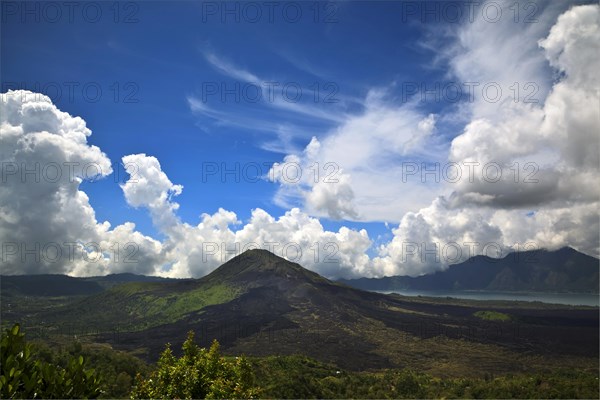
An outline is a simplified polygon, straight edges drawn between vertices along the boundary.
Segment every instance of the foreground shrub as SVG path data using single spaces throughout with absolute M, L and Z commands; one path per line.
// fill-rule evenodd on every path
M 26 342 L 24 333 L 22 333 L 19 324 L 15 324 L 11 329 L 7 329 L 2 336 L 0 345 L 1 351 L 0 398 L 96 398 L 102 393 L 99 379 L 93 369 L 85 369 L 85 359 L 81 356 L 69 358 L 64 368 L 34 357 L 31 344 Z
M 137 376 L 135 385 L 131 394 L 131 398 L 164 398 L 194 399 L 203 398 L 255 398 L 258 394 L 258 389 L 253 386 L 254 378 L 251 367 L 244 357 L 238 357 L 230 361 L 221 356 L 218 342 L 214 341 L 209 350 L 201 348 L 194 343 L 194 333 L 190 331 L 187 338 L 182 347 L 183 353 L 182 358 L 176 358 L 173 354 L 168 343 L 161 355 L 156 368 L 147 379 Z

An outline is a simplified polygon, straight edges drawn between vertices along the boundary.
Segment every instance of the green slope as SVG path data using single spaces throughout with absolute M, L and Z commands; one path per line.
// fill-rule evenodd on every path
M 204 282 L 196 280 L 179 282 L 137 282 L 124 284 L 57 309 L 53 312 L 46 315 L 47 323 L 63 321 L 68 315 L 68 322 L 74 327 L 85 327 L 91 331 L 136 331 L 163 324 L 174 322 L 186 317 L 200 313 L 204 307 L 228 302 L 234 299 L 243 291 L 239 288 L 221 283 Z

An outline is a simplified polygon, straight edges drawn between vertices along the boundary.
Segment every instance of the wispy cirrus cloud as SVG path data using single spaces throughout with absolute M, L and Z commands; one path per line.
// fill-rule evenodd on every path
M 260 97 L 263 101 L 246 100 L 238 103 L 245 102 L 249 105 L 260 106 L 287 112 L 283 114 L 273 114 L 272 118 L 304 118 L 309 117 L 314 120 L 321 120 L 327 123 L 341 123 L 344 119 L 343 105 L 336 93 L 331 103 L 327 103 L 327 107 L 323 107 L 323 104 L 314 101 L 313 90 L 293 79 L 285 80 L 273 78 L 264 78 L 238 66 L 213 52 L 204 51 L 203 54 L 207 62 L 216 70 L 223 75 L 238 81 L 255 86 L 261 93 Z M 289 97 L 281 94 L 284 90 L 288 90 L 292 93 Z M 294 99 L 299 90 L 301 99 Z M 196 96 L 196 101 L 204 101 Z M 229 90 L 235 90 L 230 87 Z
M 244 82 L 251 83 L 258 83 L 264 81 L 252 73 L 234 65 L 231 63 L 211 52 L 205 52 L 204 55 L 205 59 L 216 69 L 220 72 L 225 75 Z

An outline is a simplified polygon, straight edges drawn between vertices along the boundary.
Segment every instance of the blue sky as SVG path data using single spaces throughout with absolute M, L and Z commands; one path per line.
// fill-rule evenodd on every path
M 287 125 L 292 132 L 289 145 L 296 149 L 303 149 L 313 136 L 320 136 L 335 126 L 335 122 L 274 108 L 266 94 L 257 100 L 254 88 L 219 71 L 205 57 L 209 54 L 273 82 L 273 96 L 290 104 L 307 104 L 334 118 L 344 113 L 361 113 L 363 99 L 372 87 L 385 86 L 398 81 L 442 80 L 444 73 L 442 66 L 435 68 L 431 66 L 432 51 L 420 45 L 424 28 L 414 16 L 406 23 L 399 23 L 404 11 L 400 2 L 374 5 L 366 2 L 328 3 L 299 2 L 273 8 L 272 19 L 267 5 L 256 3 L 263 17 L 254 24 L 254 10 L 241 3 L 201 2 L 138 2 L 120 4 L 118 17 L 112 3 L 98 3 L 103 14 L 95 24 L 96 8 L 75 7 L 71 23 L 67 8 L 61 8 L 62 16 L 55 24 L 44 17 L 54 18 L 54 10 L 39 8 L 36 14 L 25 15 L 26 24 L 20 23 L 24 11 L 20 6 L 3 27 L 3 37 L 19 39 L 3 41 L 2 88 L 43 89 L 60 109 L 84 118 L 94 133 L 88 142 L 100 147 L 117 166 L 122 156 L 136 152 L 157 156 L 172 181 L 183 184 L 186 192 L 179 198 L 181 218 L 194 223 L 202 211 L 212 213 L 220 207 L 235 211 L 241 218 L 248 218 L 252 208 L 259 207 L 277 215 L 285 211 L 271 201 L 277 187 L 265 181 L 254 182 L 256 168 L 250 166 L 242 170 L 246 163 L 258 163 L 266 175 L 270 163 L 282 160 L 281 153 L 262 149 L 270 142 L 281 149 L 285 146 L 274 133 L 261 128 L 261 123 Z M 118 224 L 132 219 L 142 232 L 156 234 L 147 213 L 127 207 L 114 176 L 83 185 L 99 218 Z M 193 114 L 186 100 L 188 96 L 203 97 L 207 106 L 228 115 L 233 120 L 252 121 L 244 126 L 219 125 L 219 120 Z M 210 175 L 202 182 L 202 160 L 233 168 L 240 162 L 239 184 L 233 174 L 224 179 Z M 237 93 L 221 96 L 221 84 Z M 380 224 L 370 224 L 375 233 L 385 231 Z M 292 23 L 297 9 L 303 14 L 297 23 Z M 335 227 L 339 222 L 324 220 L 326 226 Z M 222 15 L 226 7 L 235 13 Z M 218 94 L 211 94 L 214 86 L 219 86 Z M 103 94 L 97 95 L 96 87 L 100 87 Z M 121 168 L 121 178 L 127 176 Z
M 585 73 L 557 59 L 554 40 L 540 46 L 562 15 L 577 4 L 569 2 L 496 2 L 473 6 L 473 21 L 464 2 L 281 2 L 272 8 L 266 2 L 169 2 L 76 3 L 75 9 L 32 2 L 28 12 L 21 3 L 3 3 L 1 76 L 3 93 L 10 89 L 41 90 L 59 110 L 84 119 L 92 134 L 86 141 L 104 151 L 116 171 L 96 181 L 81 183 L 98 222 L 109 221 L 113 228 L 130 221 L 140 233 L 165 243 L 173 232 L 160 226 L 149 201 L 130 202 L 120 185 L 129 179 L 121 158 L 135 153 L 155 157 L 173 185 L 183 185 L 183 191 L 169 200 L 180 224 L 197 225 L 203 213 L 213 215 L 222 209 L 234 212 L 241 223 L 230 227 L 235 231 L 247 224 L 258 207 L 276 219 L 295 207 L 320 222 L 325 231 L 338 232 L 344 226 L 355 232 L 366 229 L 370 242 L 364 249 L 370 267 L 339 273 L 346 276 L 428 272 L 446 266 L 399 266 L 396 260 L 371 263 L 375 258 L 399 258 L 393 240 L 446 243 L 467 238 L 499 242 L 505 250 L 514 242 L 534 241 L 541 247 L 572 245 L 590 253 L 598 250 L 587 233 L 579 242 L 571 230 L 553 241 L 538 233 L 553 230 L 558 218 L 570 219 L 578 228 L 592 214 L 595 192 L 583 200 L 580 216 L 554 215 L 576 200 L 559 198 L 565 193 L 557 182 L 548 183 L 548 194 L 557 189 L 561 194 L 540 200 L 532 194 L 538 186 L 511 186 L 509 180 L 479 188 L 471 181 L 450 182 L 430 177 L 403 182 L 401 178 L 408 164 L 420 166 L 477 160 L 498 163 L 506 173 L 516 161 L 522 174 L 527 162 L 534 163 L 539 176 L 551 176 L 553 161 L 565 161 L 564 177 L 574 175 L 564 139 L 534 144 L 534 132 L 518 133 L 518 121 L 538 118 L 556 83 Z M 265 179 L 274 163 L 296 161 L 304 174 L 301 184 Z M 503 224 L 508 215 L 539 218 L 527 233 Z M 329 171 L 342 181 L 331 186 L 310 183 L 315 164 L 322 179 Z M 490 101 L 479 88 L 492 82 L 503 90 L 500 101 Z M 521 149 L 490 142 L 502 136 L 499 132 L 517 135 L 506 143 L 522 142 Z M 208 173 L 215 168 L 238 168 L 239 176 Z M 435 226 L 435 219 L 456 221 L 452 227 Z M 476 84 L 473 99 L 465 89 L 467 83 Z M 490 129 L 474 132 L 485 121 Z M 428 225 L 422 230 L 415 224 L 421 220 Z M 583 148 L 590 134 L 582 132 Z M 570 30 L 565 21 L 558 29 Z M 463 88 L 456 98 L 455 87 Z

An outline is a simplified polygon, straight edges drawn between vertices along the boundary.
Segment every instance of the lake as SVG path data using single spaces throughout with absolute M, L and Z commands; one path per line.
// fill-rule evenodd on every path
M 573 305 L 599 306 L 599 295 L 595 294 L 563 293 L 518 292 L 489 292 L 467 291 L 430 291 L 408 290 L 398 290 L 394 291 L 374 291 L 387 294 L 392 293 L 397 293 L 401 295 L 410 296 L 445 297 L 450 297 L 462 299 L 481 300 L 501 300 L 524 301 L 538 301 L 546 303 Z

